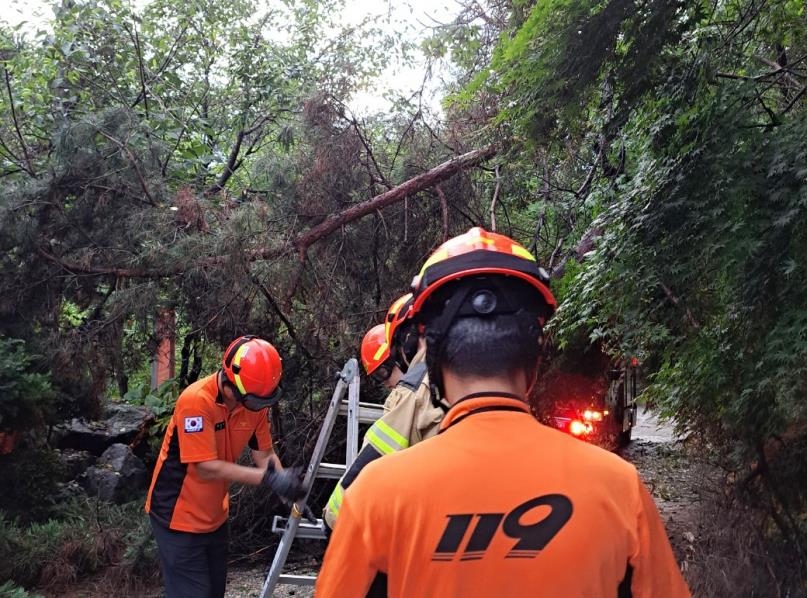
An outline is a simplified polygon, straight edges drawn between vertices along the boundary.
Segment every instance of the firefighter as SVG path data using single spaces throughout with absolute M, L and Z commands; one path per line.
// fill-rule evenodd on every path
M 366 333 L 362 341 L 360 350 L 362 363 L 368 376 L 389 389 L 393 389 L 403 374 L 390 355 L 389 346 L 386 340 L 387 324 L 377 324 Z
M 363 445 L 356 459 L 337 484 L 324 510 L 323 517 L 330 531 L 334 526 L 339 513 L 344 492 L 354 481 L 366 465 L 384 455 L 400 451 L 436 434 L 440 423 L 447 409 L 447 405 L 432 402 L 424 357 L 425 353 L 425 342 L 419 335 L 409 316 L 412 303 L 412 293 L 407 293 L 392 304 L 385 318 L 385 322 L 370 329 L 363 339 L 361 353 L 363 365 L 370 376 L 392 389 L 385 402 L 383 416 L 372 425 L 365 435 Z
M 251 336 L 243 336 L 233 341 L 225 351 L 220 370 L 188 386 L 179 396 L 162 444 L 145 505 L 157 544 L 167 598 L 222 597 L 225 593 L 228 546 L 228 489 L 231 482 L 269 487 L 285 500 L 296 500 L 305 495 L 297 472 L 283 467 L 273 448 L 267 409 L 278 400 L 282 366 L 278 351 L 267 341 Z M 248 444 L 255 467 L 235 463 Z
M 386 579 L 388 596 L 509 596 L 660 596 L 675 598 L 690 595 L 676 563 L 656 507 L 633 466 L 613 454 L 541 424 L 530 414 L 525 398 L 535 381 L 543 326 L 557 307 L 545 273 L 526 249 L 505 236 L 475 228 L 444 243 L 430 256 L 414 281 L 413 318 L 425 327 L 428 372 L 433 385 L 451 406 L 435 438 L 370 464 L 347 492 L 317 583 L 318 598 L 364 596 L 370 586 Z

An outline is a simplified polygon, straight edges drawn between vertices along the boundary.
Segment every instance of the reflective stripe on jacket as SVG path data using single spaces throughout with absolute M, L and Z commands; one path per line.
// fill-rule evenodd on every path
M 384 415 L 372 425 L 365 435 L 362 447 L 357 457 L 337 484 L 323 512 L 323 516 L 329 527 L 333 528 L 341 507 L 344 492 L 353 482 L 366 465 L 382 456 L 403 450 L 437 433 L 445 411 L 432 403 L 426 369 L 424 348 L 416 354 L 407 372 L 388 396 L 384 405 Z

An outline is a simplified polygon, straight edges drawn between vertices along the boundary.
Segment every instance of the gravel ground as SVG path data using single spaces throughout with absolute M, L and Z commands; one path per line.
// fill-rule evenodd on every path
M 260 596 L 267 572 L 265 567 L 239 567 L 230 569 L 228 573 L 228 583 L 225 598 L 256 598 Z M 309 598 L 313 596 L 313 586 L 300 586 L 285 584 L 278 584 L 271 596 L 278 598 Z M 290 567 L 284 570 L 285 574 L 306 575 L 316 575 L 316 565 L 312 563 L 307 566 Z

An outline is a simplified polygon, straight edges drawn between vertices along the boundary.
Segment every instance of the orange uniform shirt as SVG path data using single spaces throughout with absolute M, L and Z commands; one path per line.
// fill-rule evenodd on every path
M 504 397 L 474 397 L 459 402 L 446 415 L 439 435 L 401 452 L 388 455 L 369 464 L 346 493 L 339 520 L 326 553 L 316 588 L 317 598 L 364 596 L 377 575 L 387 575 L 389 597 L 609 597 L 674 598 L 691 596 L 675 560 L 655 505 L 633 466 L 613 454 L 537 423 L 521 400 Z
M 269 450 L 273 446 L 268 419 L 268 409 L 252 412 L 239 405 L 230 413 L 218 393 L 217 374 L 213 374 L 190 385 L 180 394 L 164 438 L 146 501 L 145 510 L 160 523 L 173 530 L 200 533 L 214 531 L 226 521 L 228 514 L 228 496 L 229 482 L 225 480 L 202 480 L 190 464 L 213 460 L 236 461 L 248 443 L 253 450 Z

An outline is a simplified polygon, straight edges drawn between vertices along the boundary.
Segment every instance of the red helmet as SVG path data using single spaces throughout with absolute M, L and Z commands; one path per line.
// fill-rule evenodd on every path
M 499 275 L 519 279 L 534 287 L 546 305 L 543 318 L 547 319 L 557 309 L 557 303 L 549 288 L 549 277 L 546 271 L 538 265 L 531 253 L 520 244 L 503 235 L 489 232 L 476 226 L 467 232 L 443 243 L 426 261 L 412 283 L 414 298 L 410 314 L 418 314 L 426 301 L 437 289 L 447 283 L 469 277 L 484 275 Z
M 257 397 L 270 397 L 277 390 L 282 374 L 282 362 L 279 354 L 273 345 L 266 341 L 253 336 L 242 336 L 232 342 L 224 353 L 222 367 L 226 379 L 234 385 L 242 396 L 253 395 Z
M 372 327 L 365 335 L 361 344 L 361 357 L 362 363 L 368 375 L 372 374 L 386 359 L 389 355 L 389 350 L 386 341 L 386 336 L 385 332 L 386 328 L 385 324 L 379 324 Z M 383 355 L 386 350 L 386 356 Z

